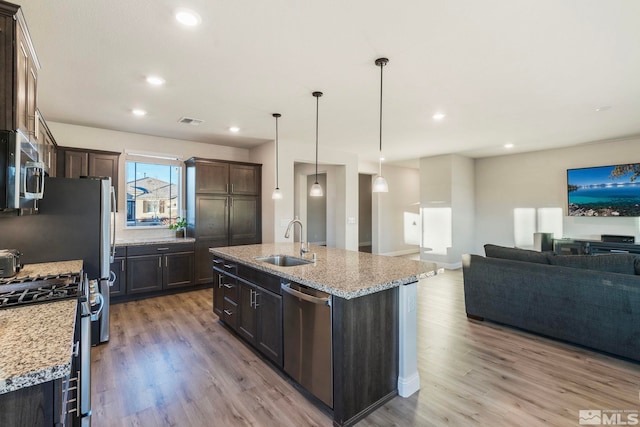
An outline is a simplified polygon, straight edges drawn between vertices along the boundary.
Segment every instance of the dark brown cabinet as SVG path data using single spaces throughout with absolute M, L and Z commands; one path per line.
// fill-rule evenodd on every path
M 110 177 L 116 194 L 116 208 L 118 197 L 119 163 L 120 153 L 105 151 L 66 147 L 58 147 L 57 160 L 57 165 L 56 165 L 58 176 L 69 178 L 78 178 L 81 176 L 91 176 Z
M 192 242 L 182 244 L 129 246 L 127 249 L 126 266 L 126 294 L 128 295 L 189 286 L 194 284 L 194 250 Z
M 110 297 L 120 297 L 126 295 L 127 291 L 126 282 L 127 284 L 126 269 L 126 247 L 116 247 L 115 251 L 114 262 L 110 264 L 110 270 L 115 274 L 115 279 L 110 289 Z
M 187 191 L 186 195 L 187 217 L 188 222 L 187 235 L 196 238 L 196 284 L 211 284 L 214 279 L 211 267 L 211 254 L 207 251 L 211 247 L 215 247 L 261 243 L 261 165 L 255 164 L 192 158 L 186 162 Z
M 11 130 L 19 130 L 31 140 L 35 141 L 38 137 L 37 129 L 38 123 L 36 111 L 37 105 L 37 88 L 38 72 L 40 67 L 24 16 L 19 6 L 5 2 L 0 2 L 0 59 L 0 111 L 0 129 Z
M 56 176 L 56 152 L 57 144 L 42 114 L 38 110 L 37 114 L 39 122 L 38 131 L 38 140 L 40 159 L 45 165 L 45 170 L 49 176 L 54 177 Z
M 214 311 L 224 323 L 234 330 L 245 340 L 260 351 L 265 356 L 279 366 L 283 367 L 283 357 L 282 298 L 280 294 L 280 278 L 253 269 L 241 264 L 237 265 L 229 262 L 219 257 L 213 256 L 215 284 L 214 282 Z

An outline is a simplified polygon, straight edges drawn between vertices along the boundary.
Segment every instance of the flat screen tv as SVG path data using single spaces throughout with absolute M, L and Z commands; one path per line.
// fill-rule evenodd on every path
M 640 163 L 636 163 L 576 169 L 569 169 L 567 173 L 568 195 L 568 216 L 619 217 L 640 217 Z

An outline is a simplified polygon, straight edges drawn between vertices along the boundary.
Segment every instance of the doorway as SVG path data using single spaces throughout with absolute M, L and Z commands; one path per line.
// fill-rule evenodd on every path
M 363 252 L 372 253 L 372 247 L 372 176 L 367 174 L 359 174 L 359 179 L 358 192 L 359 196 L 358 219 L 358 251 Z

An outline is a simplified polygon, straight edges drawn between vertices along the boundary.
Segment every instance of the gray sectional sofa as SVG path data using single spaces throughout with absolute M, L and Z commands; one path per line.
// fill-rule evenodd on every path
M 490 320 L 627 358 L 640 361 L 640 260 L 633 255 L 621 254 L 591 256 L 587 255 L 558 255 L 485 244 L 486 257 L 475 255 L 463 255 L 464 288 L 466 311 L 469 318 Z

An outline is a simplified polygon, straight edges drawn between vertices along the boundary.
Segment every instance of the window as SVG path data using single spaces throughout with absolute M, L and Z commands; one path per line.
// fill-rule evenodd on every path
M 175 221 L 177 217 L 181 215 L 179 208 L 182 204 L 181 197 L 181 189 L 182 167 L 180 162 L 156 163 L 133 161 L 127 160 L 126 165 L 127 197 L 127 226 L 165 226 Z

